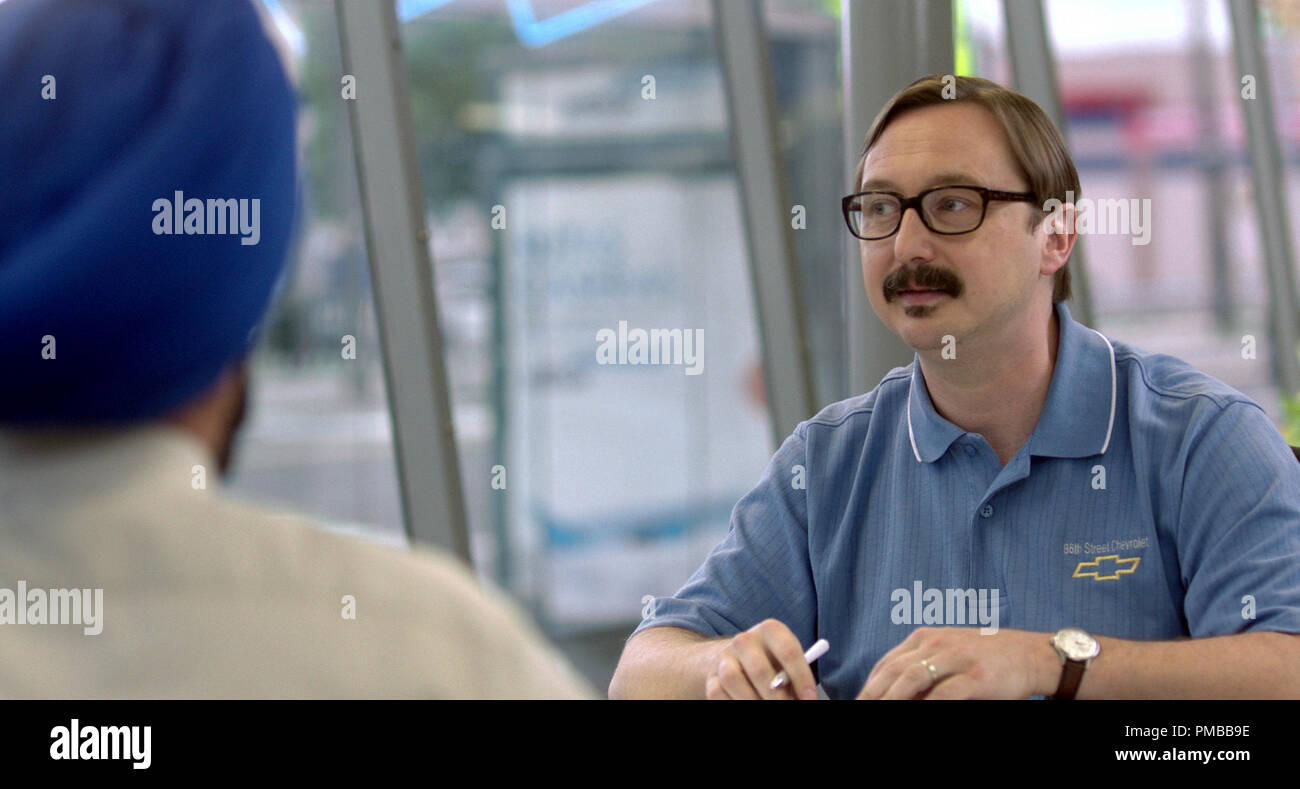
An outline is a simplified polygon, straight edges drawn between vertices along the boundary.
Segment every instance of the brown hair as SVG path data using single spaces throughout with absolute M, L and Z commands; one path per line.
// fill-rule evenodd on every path
M 856 169 L 853 190 L 860 189 L 866 155 L 890 122 L 908 111 L 923 107 L 963 101 L 977 104 L 991 113 L 1001 126 L 1007 138 L 1014 162 L 1027 182 L 1037 204 L 1043 206 L 1051 197 L 1066 203 L 1068 191 L 1077 200 L 1081 193 L 1078 174 L 1063 138 L 1053 123 L 1038 105 L 1023 95 L 984 78 L 935 74 L 918 79 L 891 98 L 877 115 L 870 128 Z M 1054 274 L 1052 302 L 1064 301 L 1071 296 L 1070 273 L 1067 263 Z M 1034 214 L 1030 226 L 1031 231 L 1042 220 L 1042 216 Z

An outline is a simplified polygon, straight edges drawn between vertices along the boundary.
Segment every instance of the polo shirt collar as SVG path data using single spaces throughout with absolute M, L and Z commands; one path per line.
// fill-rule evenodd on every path
M 1073 320 L 1064 302 L 1054 304 L 1059 321 L 1057 356 L 1047 399 L 1037 424 L 1029 439 L 1029 454 L 1067 458 L 1080 458 L 1104 453 L 1109 445 L 1115 417 L 1117 381 L 1113 346 L 1100 333 Z M 937 413 L 925 385 L 918 353 L 912 363 L 912 376 L 907 406 L 907 426 L 913 455 L 921 462 L 933 462 L 943 455 L 952 443 L 966 432 Z

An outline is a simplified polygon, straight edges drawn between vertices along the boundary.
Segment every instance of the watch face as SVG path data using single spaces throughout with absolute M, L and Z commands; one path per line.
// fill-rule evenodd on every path
M 1057 634 L 1056 642 L 1070 660 L 1081 661 L 1095 657 L 1099 650 L 1099 643 L 1086 632 L 1077 628 L 1065 628 Z

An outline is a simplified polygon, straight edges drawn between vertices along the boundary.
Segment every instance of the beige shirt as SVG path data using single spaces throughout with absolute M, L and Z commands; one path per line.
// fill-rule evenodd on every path
M 496 698 L 592 698 L 594 693 L 502 593 L 480 586 L 471 573 L 451 558 L 425 550 L 400 551 L 327 532 L 300 517 L 277 514 L 222 495 L 214 458 L 202 444 L 177 428 L 153 426 L 122 432 L 98 434 L 0 431 L 0 698 L 343 698 L 347 697 Z M 95 593 L 77 595 L 89 606 L 78 613 L 63 590 L 103 589 L 98 634 L 87 634 Z M 46 624 L 18 623 L 19 583 L 26 585 L 25 618 L 40 618 L 32 597 L 46 597 Z M 205 467 L 206 489 L 195 489 L 196 466 Z M 83 624 L 52 624 L 78 618 Z M 346 597 L 354 601 L 350 619 Z

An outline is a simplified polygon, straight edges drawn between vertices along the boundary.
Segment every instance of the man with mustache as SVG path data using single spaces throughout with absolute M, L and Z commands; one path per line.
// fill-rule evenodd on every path
M 1049 200 L 1082 191 L 1060 132 L 1031 100 L 986 80 L 957 76 L 953 99 L 937 74 L 917 81 L 887 102 L 868 133 L 852 193 L 842 203 L 847 226 L 859 242 L 865 288 L 877 317 L 917 352 L 913 364 L 891 371 L 872 392 L 831 405 L 798 426 L 773 457 L 759 483 L 734 509 L 729 534 L 675 596 L 657 599 L 626 647 L 609 691 L 613 697 L 816 698 L 818 681 L 830 698 L 1117 698 L 1300 697 L 1300 467 L 1261 407 L 1239 392 L 1174 358 L 1137 349 L 1075 322 L 1070 316 L 1067 260 L 1074 241 L 1073 205 L 1048 214 Z M 803 649 L 824 637 L 830 652 L 809 668 Z M 992 616 L 992 627 L 968 627 L 977 611 Z

